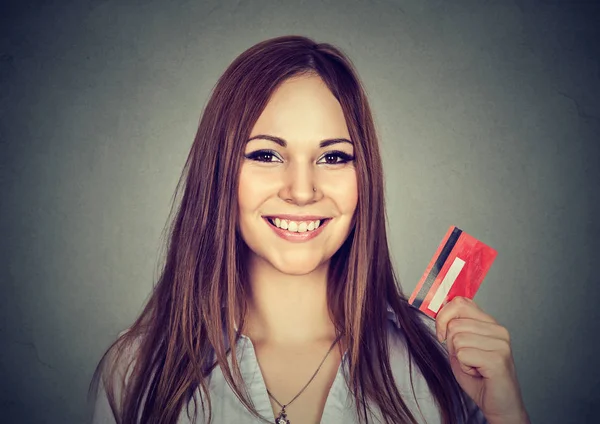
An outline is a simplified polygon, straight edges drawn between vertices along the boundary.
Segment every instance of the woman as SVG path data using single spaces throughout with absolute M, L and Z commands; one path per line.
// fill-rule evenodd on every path
M 199 422 L 274 422 L 281 424 L 376 422 L 395 423 L 528 423 L 514 369 L 507 330 L 470 300 L 455 298 L 441 309 L 434 325 L 425 315 L 408 304 L 395 279 L 386 238 L 383 177 L 379 147 L 367 98 L 350 61 L 337 48 L 296 35 L 271 39 L 255 45 L 236 58 L 218 82 L 204 112 L 184 172 L 183 196 L 172 225 L 164 270 L 144 311 L 128 331 L 123 332 L 103 357 L 93 376 L 91 392 L 100 384 L 93 422 L 152 423 Z

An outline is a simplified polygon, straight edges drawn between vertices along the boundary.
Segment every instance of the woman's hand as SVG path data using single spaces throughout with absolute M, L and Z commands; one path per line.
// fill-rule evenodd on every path
M 446 342 L 451 366 L 456 379 L 462 388 L 480 408 L 490 424 L 510 423 L 529 424 L 530 422 L 523 403 L 517 378 L 511 350 L 509 334 L 506 328 L 498 324 L 494 318 L 487 314 L 470 299 L 463 297 L 456 297 L 441 308 L 436 318 L 436 328 L 438 339 Z

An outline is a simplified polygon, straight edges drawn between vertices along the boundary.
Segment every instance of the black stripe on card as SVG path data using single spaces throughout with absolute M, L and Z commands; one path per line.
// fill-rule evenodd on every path
M 455 227 L 431 269 L 429 274 L 427 277 L 413 302 L 413 307 L 419 308 L 430 289 L 433 283 L 437 277 L 440 271 L 463 231 L 456 227 Z

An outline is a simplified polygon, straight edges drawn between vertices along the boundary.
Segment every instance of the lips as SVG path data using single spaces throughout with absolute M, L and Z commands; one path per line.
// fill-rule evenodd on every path
M 274 224 L 274 217 L 263 216 L 263 218 L 276 235 L 285 240 L 292 242 L 304 242 L 312 239 L 318 236 L 328 224 L 331 219 L 329 218 L 324 218 L 317 229 L 300 232 L 289 231 L 278 227 Z M 309 222 L 312 217 L 304 216 L 303 215 L 302 220 L 295 222 Z M 276 218 L 280 218 L 279 214 Z M 299 218 L 296 215 L 295 218 Z M 285 217 L 286 215 L 280 216 Z M 270 219 L 273 218 L 273 221 Z

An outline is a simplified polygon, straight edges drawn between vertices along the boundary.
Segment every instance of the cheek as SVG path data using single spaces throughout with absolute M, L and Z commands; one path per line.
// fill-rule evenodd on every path
M 337 195 L 336 196 L 338 205 L 343 213 L 351 214 L 356 210 L 358 199 L 358 187 L 356 174 L 354 170 L 352 173 L 344 178 L 340 178 L 335 186 Z
M 252 187 L 246 183 L 241 178 L 238 188 L 238 194 L 239 213 L 243 213 L 252 208 L 252 200 L 253 198 Z
M 265 199 L 268 195 L 270 188 L 268 185 L 268 180 L 262 175 L 248 168 L 242 167 L 240 174 L 238 190 L 238 200 L 240 213 L 256 212 Z

